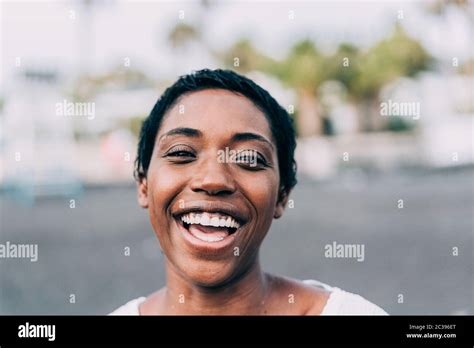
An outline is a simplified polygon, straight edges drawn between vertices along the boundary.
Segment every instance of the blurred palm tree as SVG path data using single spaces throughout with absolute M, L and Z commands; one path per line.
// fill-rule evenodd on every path
M 393 34 L 388 38 L 379 42 L 364 52 L 353 45 L 345 43 L 341 43 L 334 54 L 327 55 L 320 52 L 312 41 L 307 39 L 297 42 L 290 50 L 285 59 L 277 61 L 265 55 L 257 50 L 248 39 L 241 39 L 220 56 L 226 65 L 244 73 L 254 70 L 258 70 L 276 77 L 285 85 L 295 90 L 297 97 L 297 128 L 299 136 L 309 136 L 323 133 L 323 122 L 318 90 L 325 81 L 332 80 L 338 80 L 347 88 L 350 102 L 356 105 L 359 111 L 358 122 L 360 131 L 374 131 L 384 129 L 387 125 L 382 122 L 386 120 L 379 116 L 379 95 L 382 87 L 402 76 L 413 77 L 419 72 L 428 68 L 431 58 L 418 41 L 411 39 L 400 26 L 396 26 Z M 238 66 L 234 65 L 238 57 Z
M 232 46 L 222 53 L 220 52 L 216 53 L 216 57 L 223 62 L 226 67 L 234 69 L 242 73 L 247 73 L 254 70 L 261 70 L 267 65 L 272 63 L 272 60 L 256 49 L 248 38 L 242 38 L 233 44 Z
M 296 43 L 290 50 L 286 58 L 281 61 L 276 61 L 269 59 L 261 59 L 261 63 L 260 70 L 276 77 L 285 85 L 294 89 L 297 96 L 297 118 L 296 122 L 298 134 L 303 137 L 322 133 L 323 127 L 318 92 L 320 85 L 330 77 L 329 65 L 327 57 L 322 54 L 311 40 L 305 39 Z
M 355 46 L 351 44 L 347 43 L 341 43 L 338 47 L 336 51 L 328 60 L 328 73 L 332 79 L 336 80 L 342 83 L 343 85 L 348 86 L 355 81 L 360 73 L 360 55 L 362 54 L 359 49 Z
M 201 36 L 199 29 L 192 25 L 187 23 L 178 22 L 172 29 L 168 35 L 168 40 L 173 48 L 176 49 L 184 47 L 191 42 L 200 40 Z
M 195 23 L 193 24 L 187 23 L 180 20 L 173 27 L 168 34 L 168 41 L 174 49 L 185 48 L 189 43 L 197 42 L 203 45 L 208 51 L 212 53 L 210 47 L 205 40 L 203 34 L 208 18 L 209 12 L 214 6 L 214 1 L 208 0 L 199 0 L 199 6 L 200 10 L 195 18 Z
M 249 39 L 241 39 L 224 52 L 217 56 L 224 62 L 224 65 L 242 73 L 246 73 L 257 70 L 275 77 L 285 85 L 295 90 L 297 97 L 297 117 L 296 122 L 297 132 L 299 136 L 308 136 L 322 133 L 322 121 L 320 117 L 320 109 L 318 99 L 318 88 L 328 77 L 323 66 L 326 65 L 325 57 L 317 50 L 313 42 L 309 40 L 303 40 L 296 43 L 290 50 L 285 59 L 278 61 L 264 54 L 255 48 Z
M 351 57 L 350 67 L 342 67 L 342 72 L 336 73 L 335 77 L 347 87 L 350 98 L 354 104 L 358 104 L 360 131 L 372 131 L 381 130 L 386 126 L 384 118 L 380 117 L 379 110 L 379 95 L 383 86 L 403 76 L 414 77 L 420 72 L 428 69 L 432 61 L 431 57 L 419 42 L 408 36 L 401 26 L 397 25 L 393 33 L 390 37 L 379 42 L 364 52 L 359 52 L 354 48 L 341 46 L 338 55 L 345 54 Z
M 359 129 L 365 131 L 384 130 L 386 118 L 379 117 L 379 95 L 383 86 L 403 76 L 414 77 L 419 72 L 429 68 L 431 58 L 419 42 L 408 36 L 401 26 L 397 25 L 392 35 L 364 51 L 352 45 L 345 43 L 341 44 L 334 54 L 325 54 L 319 51 L 314 43 L 308 39 L 300 40 L 293 45 L 284 59 L 276 60 L 260 52 L 248 38 L 240 39 L 225 51 L 215 52 L 205 41 L 199 26 L 179 22 L 169 33 L 168 39 L 173 48 L 185 47 L 188 43 L 199 42 L 219 61 L 229 68 L 233 69 L 245 74 L 251 71 L 260 71 L 275 77 L 295 91 L 297 97 L 296 114 L 296 128 L 299 136 L 309 136 L 323 133 L 323 120 L 319 97 L 319 87 L 328 80 L 339 80 L 347 89 L 350 102 L 357 106 Z

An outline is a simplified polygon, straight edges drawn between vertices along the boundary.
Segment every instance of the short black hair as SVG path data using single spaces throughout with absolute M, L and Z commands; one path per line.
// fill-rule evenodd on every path
M 141 128 L 134 173 L 135 179 L 139 181 L 146 177 L 159 127 L 165 114 L 177 101 L 180 97 L 188 93 L 209 89 L 222 89 L 237 93 L 244 96 L 253 102 L 265 115 L 269 123 L 276 144 L 280 175 L 280 193 L 288 193 L 296 184 L 296 163 L 294 157 L 294 152 L 296 147 L 295 132 L 292 119 L 283 107 L 264 89 L 248 78 L 229 70 L 215 69 L 217 70 L 203 69 L 180 77 L 175 83 L 165 90 L 154 106 L 150 114 L 144 121 Z

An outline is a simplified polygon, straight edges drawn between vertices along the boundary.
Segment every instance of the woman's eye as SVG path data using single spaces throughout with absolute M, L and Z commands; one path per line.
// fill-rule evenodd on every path
M 170 159 L 182 162 L 183 161 L 187 161 L 196 157 L 194 152 L 190 149 L 186 147 L 176 147 L 171 149 L 165 153 L 164 157 L 170 158 Z
M 181 151 L 174 151 L 167 154 L 168 156 L 177 157 L 189 157 L 193 156 L 194 158 L 194 154 L 188 151 L 184 151 L 180 150 Z
M 243 166 L 250 168 L 260 169 L 267 166 L 267 162 L 263 156 L 257 152 L 252 150 L 243 150 L 245 151 L 240 151 L 235 157 L 235 162 L 242 165 Z

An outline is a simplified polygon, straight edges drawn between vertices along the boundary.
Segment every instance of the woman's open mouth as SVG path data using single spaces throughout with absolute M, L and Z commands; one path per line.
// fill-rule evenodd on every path
M 222 252 L 232 247 L 241 227 L 244 223 L 238 221 L 233 217 L 220 212 L 215 212 L 193 211 L 175 217 L 185 241 L 193 248 L 205 253 L 209 253 Z
M 236 232 L 240 225 L 234 218 L 228 215 L 220 213 L 196 212 L 188 213 L 181 215 L 180 219 L 183 226 L 192 236 L 204 242 L 213 243 L 219 242 L 223 240 Z
M 177 206 L 172 214 L 185 241 L 188 246 L 205 254 L 214 254 L 218 251 L 220 256 L 222 252 L 229 252 L 239 238 L 240 232 L 247 223 L 249 219 L 248 214 L 240 208 L 227 202 L 204 200 L 197 200 L 187 201 L 185 205 L 181 199 L 178 208 Z

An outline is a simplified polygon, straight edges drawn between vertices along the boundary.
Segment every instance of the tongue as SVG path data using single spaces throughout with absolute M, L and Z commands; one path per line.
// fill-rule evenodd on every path
M 191 224 L 189 227 L 189 232 L 198 238 L 204 238 L 212 236 L 212 237 L 219 238 L 224 238 L 228 236 L 229 234 L 228 229 L 224 227 L 220 227 L 204 226 L 197 224 Z

